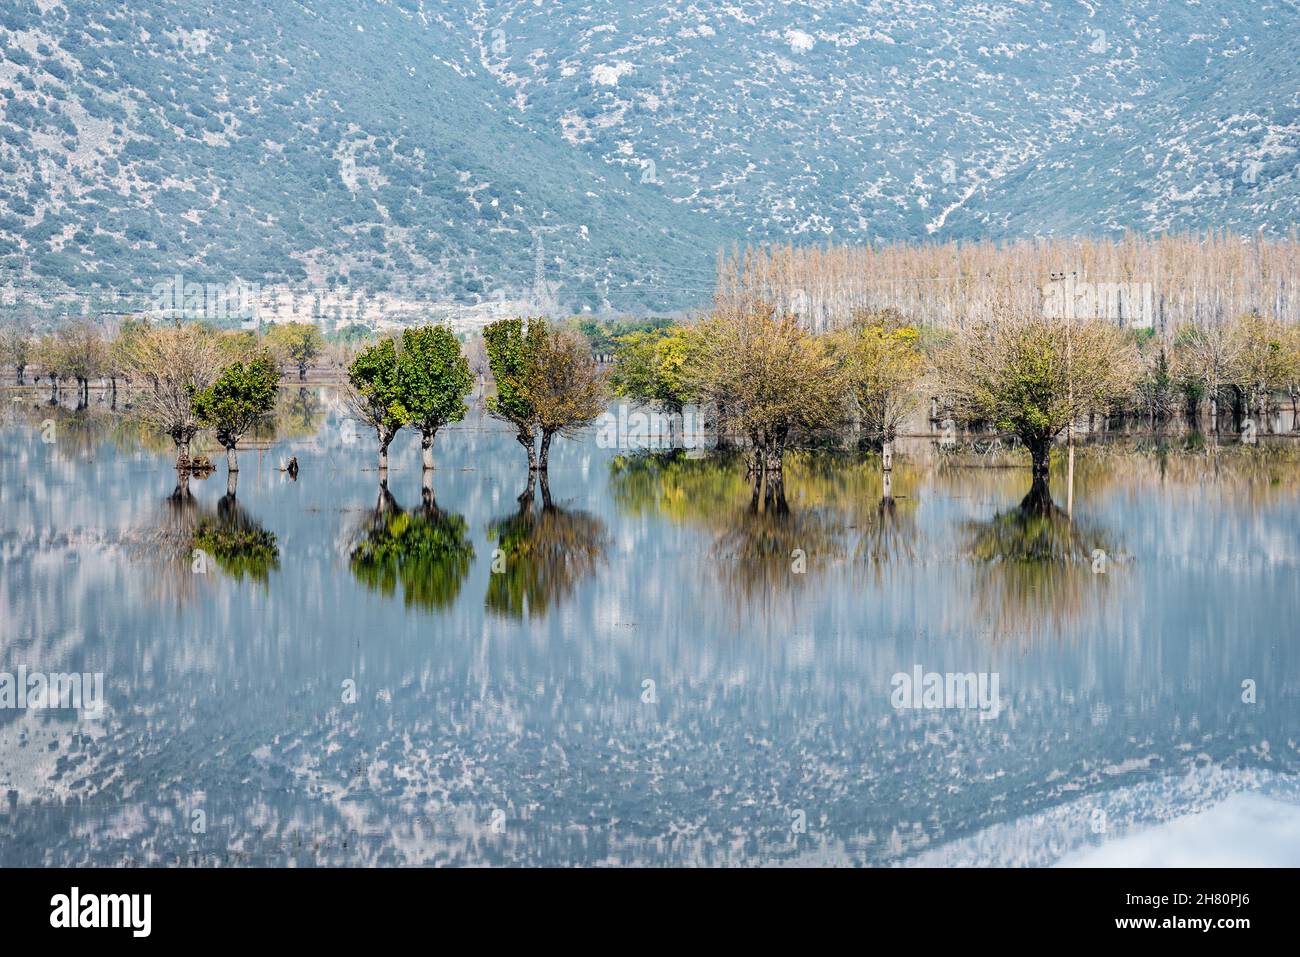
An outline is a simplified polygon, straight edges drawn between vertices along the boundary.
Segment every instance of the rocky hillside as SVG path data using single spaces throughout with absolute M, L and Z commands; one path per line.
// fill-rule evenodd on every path
M 538 266 L 562 308 L 663 310 L 707 301 L 718 244 L 739 240 L 856 242 L 1230 228 L 1282 235 L 1300 218 L 1300 10 L 1292 0 L 1238 0 L 1023 3 L 811 0 L 731 3 L 405 0 L 229 0 L 208 4 L 163 0 L 10 0 L 0 16 L 0 284 L 148 289 L 165 277 L 379 291 L 410 288 L 414 295 L 466 304 L 533 294 Z

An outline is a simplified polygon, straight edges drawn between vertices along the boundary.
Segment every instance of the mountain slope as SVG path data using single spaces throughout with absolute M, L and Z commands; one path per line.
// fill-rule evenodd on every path
M 1300 219 L 1300 14 L 1292 0 L 1025 4 L 910 0 L 754 2 L 720 5 L 649 3 L 277 0 L 199 5 L 145 0 L 128 7 L 106 0 L 17 0 L 0 15 L 0 282 L 146 289 L 178 271 L 197 281 L 249 280 L 304 288 L 409 289 L 412 296 L 463 303 L 531 295 L 540 235 L 544 275 L 564 308 L 673 308 L 707 301 L 716 246 L 731 239 L 860 242 L 1219 228 L 1282 235 Z

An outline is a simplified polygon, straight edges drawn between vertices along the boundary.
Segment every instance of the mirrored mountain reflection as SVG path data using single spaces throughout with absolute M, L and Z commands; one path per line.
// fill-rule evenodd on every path
M 393 595 L 400 584 L 406 606 L 432 610 L 449 608 L 456 601 L 475 556 L 465 519 L 461 515 L 444 511 L 438 506 L 430 483 L 424 486 L 420 507 L 407 512 L 398 506 L 386 483 L 381 483 L 377 504 L 360 528 L 350 552 L 349 566 L 354 577 L 367 588 L 387 596 Z
M 995 637 L 1036 634 L 1048 624 L 1074 618 L 1093 605 L 1103 605 L 1114 596 L 1109 584 L 1116 570 L 1117 547 L 1105 530 L 1077 516 L 1072 518 L 1054 503 L 1047 483 L 1038 479 L 1016 507 L 1000 512 L 988 520 L 969 523 L 966 529 L 966 553 L 979 569 L 973 599 L 976 613 L 996 625 Z
M 518 499 L 517 511 L 489 522 L 487 536 L 494 548 L 485 602 L 488 612 L 517 619 L 529 619 L 544 616 L 550 608 L 569 596 L 579 582 L 603 566 L 611 540 L 606 525 L 600 518 L 585 511 L 564 509 L 553 504 L 547 476 L 540 477 L 540 504 L 535 494 L 533 478 Z

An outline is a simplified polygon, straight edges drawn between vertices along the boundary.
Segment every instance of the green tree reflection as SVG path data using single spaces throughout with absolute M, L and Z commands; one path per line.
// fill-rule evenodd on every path
M 231 490 L 219 500 L 215 516 L 207 515 L 200 519 L 193 533 L 193 548 L 201 550 L 213 559 L 219 569 L 230 576 L 241 581 L 245 578 L 262 583 L 267 581 L 271 572 L 279 569 L 279 551 L 276 536 L 251 517 L 238 503 L 234 494 Z
M 449 608 L 456 601 L 475 555 L 464 516 L 446 512 L 438 507 L 430 486 L 424 489 L 421 507 L 411 512 L 399 508 L 385 485 L 381 485 L 379 502 L 363 526 L 350 554 L 350 568 L 356 579 L 370 589 L 391 597 L 400 583 L 406 606 L 434 610 Z
M 489 524 L 487 538 L 494 544 L 493 565 L 484 602 L 489 612 L 518 619 L 543 617 L 551 607 L 568 596 L 582 579 L 594 573 L 604 562 L 610 539 L 604 521 L 584 511 L 561 509 L 553 504 L 547 479 L 544 475 L 540 481 L 542 496 L 540 509 L 536 508 L 532 479 L 520 498 L 517 511 Z

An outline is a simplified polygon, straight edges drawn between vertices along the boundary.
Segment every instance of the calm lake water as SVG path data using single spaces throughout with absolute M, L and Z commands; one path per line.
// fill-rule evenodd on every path
M 237 498 L 227 498 L 224 464 L 177 502 L 170 450 L 107 413 L 97 396 L 83 413 L 43 406 L 43 394 L 0 395 L 0 672 L 103 673 L 104 711 L 98 719 L 67 709 L 0 708 L 0 864 L 931 864 L 1049 864 L 1112 848 L 1174 820 L 1250 798 L 1283 815 L 1300 806 L 1300 507 L 1300 450 L 1292 439 L 1262 437 L 1257 445 L 1119 439 L 1080 450 L 1072 522 L 1017 513 L 1030 473 L 987 446 L 946 455 L 928 438 L 903 444 L 886 508 L 877 461 L 858 455 L 795 455 L 787 467 L 784 506 L 753 510 L 742 463 L 714 457 L 601 449 L 594 435 L 555 445 L 548 488 L 523 509 L 524 453 L 504 427 L 476 413 L 438 437 L 432 495 L 423 496 L 416 439 L 399 437 L 384 499 L 368 434 L 350 444 L 334 392 L 312 388 L 284 411 L 276 437 L 242 452 Z M 892 678 L 921 671 L 997 675 L 997 708 L 895 708 Z M 1270 840 L 1245 827 L 1243 852 L 1266 855 Z M 292 454 L 302 467 L 296 482 L 277 469 Z

